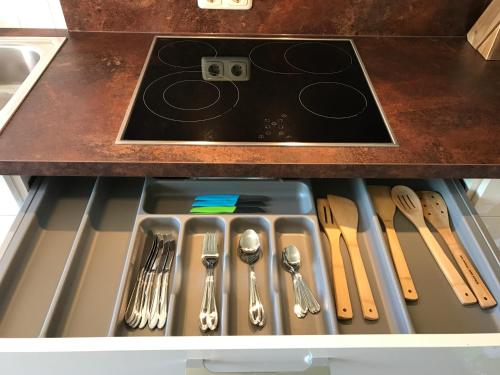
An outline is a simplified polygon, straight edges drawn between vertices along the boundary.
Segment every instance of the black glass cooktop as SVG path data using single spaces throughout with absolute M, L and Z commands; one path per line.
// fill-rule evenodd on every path
M 119 138 L 119 142 L 185 143 L 202 142 L 229 143 L 301 143 L 321 145 L 335 143 L 393 145 L 393 140 L 352 43 L 348 40 L 329 40 L 170 38 L 155 38 L 150 55 Z

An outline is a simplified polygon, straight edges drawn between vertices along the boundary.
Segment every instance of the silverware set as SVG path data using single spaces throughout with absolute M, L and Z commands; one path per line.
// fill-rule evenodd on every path
M 175 240 L 171 234 L 156 234 L 145 262 L 140 270 L 127 306 L 124 319 L 127 325 L 133 328 L 143 329 L 147 326 L 151 329 L 163 329 L 166 323 L 168 307 L 168 294 L 169 278 L 175 253 Z M 219 319 L 217 305 L 215 271 L 219 262 L 218 237 L 217 232 L 208 232 L 203 235 L 201 254 L 201 262 L 206 272 L 199 316 L 199 327 L 202 332 L 217 331 Z M 237 252 L 241 260 L 248 265 L 249 287 L 249 302 L 248 315 L 250 323 L 255 327 L 260 329 L 266 325 L 266 315 L 257 284 L 257 279 L 254 266 L 262 256 L 263 251 L 258 233 L 252 229 L 247 229 L 240 235 Z M 304 318 L 308 313 L 317 314 L 320 310 L 320 305 L 303 279 L 299 272 L 300 264 L 300 252 L 294 245 L 290 245 L 283 251 L 282 258 L 284 267 L 292 276 L 295 297 L 294 312 L 297 317 Z
M 156 234 L 147 258 L 137 277 L 125 314 L 125 323 L 132 328 L 138 328 L 143 329 L 148 325 L 150 329 L 162 329 L 166 323 L 168 308 L 168 288 L 170 272 L 175 254 L 175 241 L 172 235 L 168 234 Z
M 218 262 L 219 255 L 217 248 L 217 233 L 213 232 L 204 234 L 201 260 L 206 269 L 206 274 L 202 302 L 199 316 L 200 324 L 200 328 L 202 332 L 213 331 L 217 330 L 218 320 L 218 316 L 215 293 L 215 268 Z

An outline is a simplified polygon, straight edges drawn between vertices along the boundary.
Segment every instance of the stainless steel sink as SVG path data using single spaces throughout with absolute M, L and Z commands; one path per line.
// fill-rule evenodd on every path
M 64 42 L 65 37 L 0 37 L 0 131 L 4 128 L 10 118 L 22 102 Z

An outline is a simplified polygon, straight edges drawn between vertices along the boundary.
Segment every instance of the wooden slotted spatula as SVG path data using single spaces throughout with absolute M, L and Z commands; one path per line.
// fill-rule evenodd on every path
M 343 260 L 340 247 L 340 241 L 341 233 L 340 229 L 334 221 L 327 199 L 317 199 L 317 212 L 320 223 L 326 234 L 330 244 L 331 260 L 337 316 L 341 320 L 353 319 L 352 305 L 351 304 Z
M 422 207 L 419 198 L 415 192 L 408 187 L 399 185 L 392 188 L 391 193 L 393 201 L 401 211 L 415 226 L 421 235 L 450 285 L 461 303 L 465 305 L 476 303 L 477 301 L 474 295 L 465 282 L 430 231 L 424 220 Z
M 351 261 L 363 315 L 366 320 L 378 320 L 379 316 L 372 292 L 361 255 L 357 239 L 358 217 L 358 212 L 356 204 L 349 199 L 333 195 L 328 195 L 328 201 L 333 215 L 340 229 L 347 246 Z
M 387 236 L 392 257 L 400 283 L 405 300 L 414 301 L 418 299 L 418 295 L 412 278 L 403 252 L 394 227 L 394 217 L 396 210 L 396 206 L 393 201 L 391 195 L 391 188 L 388 186 L 368 186 L 369 192 L 375 207 L 375 211 L 385 226 Z
M 466 254 L 463 248 L 452 231 L 450 225 L 448 211 L 446 203 L 439 193 L 430 191 L 421 191 L 417 193 L 421 201 L 425 218 L 441 235 L 447 244 L 454 258 L 478 300 L 480 306 L 484 309 L 494 307 L 497 303 L 485 284 L 472 262 Z

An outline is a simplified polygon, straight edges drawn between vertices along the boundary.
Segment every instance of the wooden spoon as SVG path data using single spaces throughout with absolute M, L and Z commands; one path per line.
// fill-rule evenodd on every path
M 340 243 L 341 231 L 333 219 L 329 204 L 326 199 L 317 199 L 317 211 L 319 220 L 326 234 L 330 244 L 331 260 L 337 316 L 341 320 L 353 319 L 352 305 L 351 304 L 343 260 L 340 247 Z
M 394 215 L 396 211 L 396 206 L 393 201 L 391 195 L 391 188 L 388 186 L 368 186 L 369 192 L 374 204 L 376 212 L 379 217 L 384 224 L 392 257 L 400 283 L 405 300 L 412 301 L 418 300 L 418 295 L 411 276 L 406 260 L 399 241 L 394 226 Z
M 421 191 L 417 193 L 420 198 L 423 207 L 424 217 L 441 235 L 447 244 L 454 258 L 478 300 L 480 306 L 484 309 L 494 307 L 497 303 L 471 261 L 466 254 L 463 248 L 451 230 L 447 206 L 443 198 L 439 193 L 430 191 Z
M 347 246 L 351 261 L 358 292 L 363 315 L 366 320 L 378 320 L 379 316 L 372 292 L 361 255 L 357 239 L 358 217 L 358 212 L 356 204 L 349 199 L 333 195 L 328 195 L 328 201 L 333 215 L 341 231 Z
M 428 228 L 424 220 L 422 207 L 419 199 L 416 193 L 408 187 L 399 185 L 392 188 L 391 194 L 394 202 L 404 215 L 415 225 L 440 268 L 459 300 L 463 305 L 473 304 L 477 302 L 476 298 L 443 250 Z

